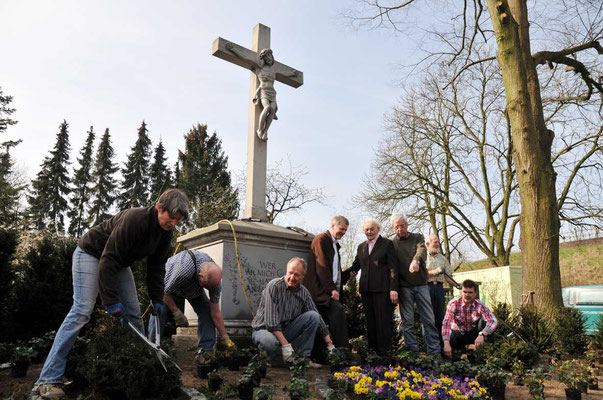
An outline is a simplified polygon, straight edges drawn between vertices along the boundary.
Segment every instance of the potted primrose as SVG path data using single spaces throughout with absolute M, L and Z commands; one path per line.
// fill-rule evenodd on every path
M 11 361 L 11 374 L 13 378 L 25 377 L 32 360 L 36 355 L 36 353 L 32 347 L 24 346 L 16 346 L 13 350 Z

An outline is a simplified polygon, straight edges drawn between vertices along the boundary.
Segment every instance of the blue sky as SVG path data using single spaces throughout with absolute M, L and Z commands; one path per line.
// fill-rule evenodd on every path
M 36 175 L 42 160 L 53 145 L 59 124 L 65 119 L 70 124 L 71 158 L 74 162 L 85 139 L 86 132 L 92 124 L 98 139 L 108 126 L 120 166 L 134 142 L 137 129 L 145 119 L 154 145 L 162 138 L 172 165 L 184 134 L 197 122 L 207 124 L 210 131 L 217 131 L 234 175 L 244 170 L 246 160 L 249 78 L 249 71 L 212 56 L 211 44 L 219 36 L 250 48 L 252 28 L 260 22 L 272 29 L 271 45 L 277 60 L 304 72 L 304 85 L 296 90 L 277 82 L 279 118 L 269 130 L 268 161 L 270 165 L 289 156 L 293 165 L 303 165 L 309 172 L 304 181 L 308 186 L 325 188 L 328 204 L 310 206 L 300 213 L 287 216 L 277 221 L 282 225 L 296 225 L 317 233 L 327 228 L 331 215 L 344 214 L 356 219 L 370 216 L 351 203 L 351 197 L 360 190 L 364 176 L 369 174 L 373 151 L 383 136 L 383 115 L 396 102 L 402 91 L 396 82 L 403 77 L 397 66 L 415 60 L 418 56 L 407 38 L 385 30 L 353 30 L 340 13 L 356 3 L 348 1 L 218 1 L 32 1 L 12 2 L 0 1 L 0 35 L 2 39 L 3 59 L 0 65 L 0 85 L 6 94 L 14 96 L 15 118 L 20 122 L 8 129 L 5 139 L 24 139 L 14 151 L 15 160 L 30 178 Z

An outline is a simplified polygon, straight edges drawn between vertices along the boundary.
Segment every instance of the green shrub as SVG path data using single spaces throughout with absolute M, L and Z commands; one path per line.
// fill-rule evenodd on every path
M 511 331 L 510 326 L 511 314 L 512 310 L 511 305 L 507 303 L 503 303 L 499 302 L 493 307 L 492 312 L 496 317 L 498 321 L 498 326 L 494 334 L 501 337 L 506 337 Z
M 486 363 L 495 363 L 506 369 L 510 369 L 513 362 L 518 360 L 522 362 L 526 368 L 530 368 L 537 363 L 539 356 L 538 350 L 533 344 L 512 338 L 491 343 L 486 343 L 476 348 L 472 355 L 472 362 L 477 365 L 482 365 Z
M 592 341 L 593 349 L 598 350 L 603 350 L 603 314 L 601 314 L 599 320 L 597 324 L 597 331 L 592 337 Z
M 140 399 L 145 398 L 175 398 L 179 392 L 181 384 L 180 373 L 171 362 L 166 361 L 168 372 L 164 371 L 155 353 L 137 336 L 132 334 L 128 329 L 121 326 L 117 320 L 107 315 L 99 324 L 100 329 L 95 330 L 90 336 L 89 342 L 77 363 L 75 374 L 86 381 L 91 389 L 105 394 L 112 398 Z M 161 346 L 166 352 L 171 353 L 171 349 L 165 343 Z M 74 355 L 70 354 L 70 362 Z
M 9 341 L 11 328 L 12 312 L 10 299 L 12 292 L 12 288 L 15 274 L 12 260 L 17 246 L 18 236 L 17 231 L 0 228 L 0 343 Z
M 357 279 L 349 279 L 348 283 L 344 287 L 341 299 L 342 304 L 345 310 L 348 324 L 348 335 L 350 339 L 366 335 L 366 320 L 358 287 Z
M 544 352 L 550 349 L 554 343 L 554 331 L 545 320 L 541 314 L 533 307 L 525 307 L 520 310 L 518 315 L 513 317 L 510 322 L 514 329 L 520 336 L 522 338 L 536 347 L 539 352 Z
M 560 309 L 554 325 L 556 346 L 560 349 L 562 353 L 579 356 L 585 355 L 588 343 L 585 333 L 585 318 L 578 309 L 571 307 L 564 307 Z
M 18 251 L 22 252 L 23 256 L 18 260 L 16 268 L 17 276 L 11 300 L 11 331 L 9 335 L 9 340 L 28 340 L 33 337 L 40 336 L 59 327 L 72 305 L 72 274 L 71 270 L 72 254 L 76 246 L 76 239 L 60 237 L 49 233 L 44 233 L 36 237 L 23 237 Z

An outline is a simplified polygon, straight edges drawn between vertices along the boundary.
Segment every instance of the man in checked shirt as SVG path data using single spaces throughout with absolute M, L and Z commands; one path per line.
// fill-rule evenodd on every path
M 189 323 L 186 317 L 178 307 L 174 299 L 174 295 L 188 300 L 198 317 L 198 350 L 212 350 L 215 342 L 215 331 L 218 330 L 222 343 L 227 348 L 237 348 L 227 334 L 219 304 L 221 291 L 222 269 L 206 254 L 196 250 L 182 251 L 168 259 L 165 266 L 165 285 L 163 301 L 173 314 L 175 323 L 179 327 L 187 327 Z M 149 321 L 149 339 L 154 341 L 155 335 L 155 323 L 153 315 Z M 160 331 L 162 331 L 167 318 L 167 313 L 164 309 L 160 316 Z M 198 363 L 203 363 L 201 352 L 199 351 L 195 360 Z M 210 293 L 208 297 L 204 289 Z
M 462 284 L 462 294 L 449 302 L 447 308 L 442 327 L 442 334 L 444 345 L 444 353 L 446 357 L 452 358 L 452 349 L 462 349 L 469 344 L 473 344 L 477 347 L 484 343 L 485 337 L 492 334 L 495 330 L 497 326 L 497 320 L 493 313 L 488 309 L 484 303 L 477 299 L 477 284 L 471 280 L 465 280 Z
M 312 350 L 317 329 L 321 332 L 329 352 L 333 351 L 334 346 L 325 323 L 318 312 L 309 292 L 301 283 L 307 271 L 307 264 L 305 260 L 296 256 L 288 262 L 285 276 L 271 280 L 264 289 L 257 312 L 251 324 L 253 329 L 252 340 L 261 350 L 267 352 L 274 360 L 281 353 L 284 361 L 288 363 L 293 361 L 293 343 L 298 352 L 308 357 Z M 318 366 L 311 362 L 312 367 Z

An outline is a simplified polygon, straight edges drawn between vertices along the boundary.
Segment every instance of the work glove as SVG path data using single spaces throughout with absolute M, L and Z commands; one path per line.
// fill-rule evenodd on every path
M 108 304 L 107 309 L 108 313 L 118 318 L 120 318 L 123 316 L 122 311 L 123 311 L 123 307 L 121 303 L 115 303 L 117 304 L 109 305 Z
M 237 347 L 236 346 L 234 342 L 228 338 L 226 338 L 222 340 L 222 343 L 226 350 L 236 350 Z
M 183 314 L 181 310 L 178 309 L 177 311 L 173 312 L 174 321 L 175 321 L 177 327 L 188 327 L 189 323 L 187 317 Z
M 293 356 L 293 349 L 291 344 L 286 344 L 281 347 L 281 348 L 283 359 L 286 363 L 291 363 L 294 361 Z
M 462 288 L 461 284 L 458 284 L 458 282 L 455 286 L 456 289 L 461 290 L 461 286 Z
M 153 306 L 155 313 L 158 317 L 161 316 L 165 309 L 165 306 L 161 303 L 155 303 Z
M 328 354 L 330 355 L 331 353 L 332 355 L 335 350 L 336 349 L 334 345 L 332 344 L 331 344 L 327 346 Z

